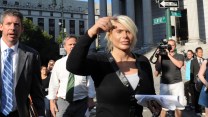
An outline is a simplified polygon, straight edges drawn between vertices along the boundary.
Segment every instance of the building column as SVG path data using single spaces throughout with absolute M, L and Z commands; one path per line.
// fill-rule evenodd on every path
M 119 5 L 120 5 L 119 0 L 112 0 L 112 15 L 120 14 Z
M 94 0 L 88 0 L 88 28 L 91 28 L 95 23 L 95 11 L 94 4 Z M 95 41 L 91 44 L 90 49 L 90 51 L 94 51 L 96 48 Z
M 126 4 L 126 10 L 127 15 L 134 21 L 135 21 L 135 6 L 134 8 L 135 4 L 134 6 L 134 0 L 125 0 L 127 1 L 125 2 L 129 4 Z
M 107 0 L 100 0 L 100 5 L 99 3 L 100 7 L 100 17 L 104 17 L 107 16 Z M 100 42 L 98 44 L 100 45 L 100 49 L 99 47 L 100 51 L 104 51 L 106 47 L 106 43 L 107 43 L 105 39 L 105 34 L 107 33 L 100 33 L 100 38 L 99 36 L 100 40 L 99 38 Z
M 143 45 L 147 47 L 148 46 L 152 45 L 153 43 L 153 31 L 152 16 L 152 11 L 151 0 L 144 0 L 142 1 L 143 11 L 143 25 L 144 39 L 144 43 Z
M 55 41 L 58 41 L 56 40 L 59 35 L 60 31 L 59 32 L 60 28 L 59 24 L 60 24 L 58 17 L 57 19 L 56 17 L 55 22 L 55 28 L 54 26 L 55 30 Z
M 38 27 L 38 18 L 37 17 L 33 17 L 33 24 L 37 25 Z
M 80 35 L 79 32 L 79 20 L 75 20 L 75 35 Z
M 204 11 L 204 16 L 205 20 L 204 18 L 205 22 L 205 30 L 206 36 L 205 34 L 206 39 L 206 43 L 208 43 L 208 9 L 207 11 L 208 7 L 208 0 L 203 0 L 203 3 L 204 7 L 203 5 Z
M 99 3 L 100 9 L 100 17 L 108 16 L 107 15 L 107 0 L 100 0 L 100 5 Z
M 189 37 L 188 39 L 190 43 L 196 43 L 196 42 L 198 43 L 200 41 L 199 28 L 198 13 L 197 0 L 189 0 L 187 3 L 187 16 L 188 20 L 187 18 L 188 22 L 188 35 L 189 33 L 188 37 Z
M 71 34 L 70 33 L 69 30 L 70 32 L 69 27 L 69 19 L 65 18 L 65 30 L 67 35 Z
M 45 17 L 44 20 L 44 30 L 47 32 L 49 32 L 49 18 Z

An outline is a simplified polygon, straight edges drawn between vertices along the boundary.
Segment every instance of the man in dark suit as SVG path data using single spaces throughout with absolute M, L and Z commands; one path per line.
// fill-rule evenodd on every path
M 1 60 L 0 65 L 1 63 L 0 93 L 0 117 L 30 117 L 29 110 L 29 102 L 28 95 L 32 98 L 33 103 L 37 110 L 39 116 L 44 116 L 44 97 L 41 88 L 40 65 L 40 60 L 38 52 L 31 48 L 27 46 L 22 44 L 19 40 L 20 36 L 23 31 L 23 15 L 19 11 L 10 9 L 5 11 L 1 15 L 0 29 L 2 32 L 2 36 L 0 40 L 0 46 L 1 52 L 0 56 Z M 11 72 L 11 74 L 7 73 Z
M 197 47 L 195 50 L 196 57 L 191 61 L 190 72 L 190 85 L 192 90 L 191 93 L 192 102 L 195 107 L 195 111 L 199 116 L 201 113 L 201 108 L 199 104 L 198 105 L 199 96 L 200 92 L 197 91 L 195 87 L 195 84 L 197 79 L 197 75 L 199 71 L 201 63 L 202 63 L 203 59 L 203 49 L 201 47 Z

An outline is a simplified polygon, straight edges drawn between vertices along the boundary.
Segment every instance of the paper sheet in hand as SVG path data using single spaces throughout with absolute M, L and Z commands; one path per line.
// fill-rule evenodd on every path
M 137 102 L 138 104 L 143 106 L 146 107 L 147 107 L 147 101 L 151 100 L 155 100 L 159 103 L 160 103 L 162 107 L 170 110 L 174 110 L 177 108 L 175 107 L 180 108 L 184 108 L 183 104 L 180 104 L 179 98 L 180 100 L 179 96 L 167 95 L 135 95 L 135 97 L 138 101 Z

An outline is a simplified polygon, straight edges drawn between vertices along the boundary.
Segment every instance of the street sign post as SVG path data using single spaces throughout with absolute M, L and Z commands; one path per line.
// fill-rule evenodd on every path
M 154 18 L 153 21 L 153 25 L 161 24 L 162 23 L 166 23 L 166 17 L 164 16 L 162 17 Z
M 170 7 L 174 8 L 178 8 L 179 6 L 179 1 L 177 0 L 171 0 L 167 1 L 163 0 L 164 1 L 160 1 L 158 4 L 160 9 L 161 8 L 170 8 Z

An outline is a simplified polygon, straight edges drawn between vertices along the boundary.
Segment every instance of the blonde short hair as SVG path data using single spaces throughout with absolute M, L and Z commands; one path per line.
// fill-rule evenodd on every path
M 169 39 L 168 42 L 170 41 L 174 42 L 175 48 L 176 46 L 176 41 L 172 39 Z
M 119 15 L 117 16 L 113 16 L 113 19 L 112 17 L 111 23 L 116 22 L 120 23 L 121 24 L 130 31 L 131 34 L 133 34 L 133 41 L 130 47 L 130 50 L 133 50 L 135 45 L 136 45 L 137 39 L 137 34 L 138 30 L 137 27 L 134 22 L 130 17 L 123 15 Z M 111 41 L 110 40 L 111 31 L 107 32 L 105 37 L 107 40 L 107 49 L 108 51 L 112 51 L 113 50 L 113 46 Z

